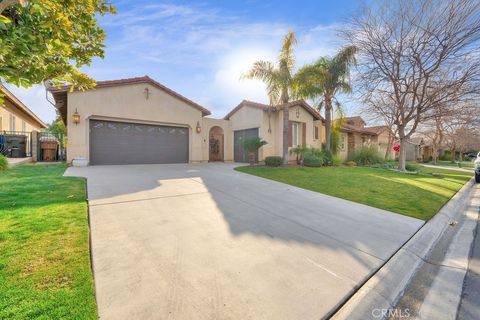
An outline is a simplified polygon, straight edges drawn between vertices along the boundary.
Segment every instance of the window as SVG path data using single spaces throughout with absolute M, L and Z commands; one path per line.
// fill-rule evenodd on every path
M 299 123 L 292 123 L 292 145 L 295 146 L 299 145 L 298 141 L 299 133 Z
M 345 142 L 346 138 L 345 140 L 345 136 L 346 135 L 342 134 L 340 136 L 340 148 L 343 152 L 345 150 L 345 146 L 346 146 Z
M 314 139 L 317 140 L 319 139 L 319 128 L 318 126 L 314 126 Z
M 15 127 L 16 119 L 15 115 L 11 114 L 10 115 L 10 131 L 16 131 L 16 125 Z

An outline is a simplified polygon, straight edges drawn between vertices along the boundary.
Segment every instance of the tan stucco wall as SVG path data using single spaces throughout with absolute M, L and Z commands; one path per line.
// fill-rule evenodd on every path
M 133 84 L 127 85 L 103 88 L 84 92 L 73 92 L 68 94 L 68 111 L 67 120 L 69 145 L 67 155 L 67 161 L 70 162 L 77 157 L 89 158 L 89 119 L 99 119 L 123 121 L 130 121 L 142 123 L 175 125 L 189 127 L 189 153 L 191 162 L 199 162 L 209 160 L 205 156 L 205 148 L 208 155 L 208 145 L 205 140 L 208 132 L 204 127 L 201 111 L 153 86 L 146 84 Z M 76 125 L 72 122 L 72 115 L 77 110 L 80 115 L 80 123 Z M 198 135 L 195 130 L 198 121 L 202 127 L 202 132 Z M 149 89 L 150 94 L 147 100 L 144 94 L 145 87 Z
M 27 114 L 13 105 L 11 102 L 5 99 L 4 104 L 0 106 L 0 131 L 22 131 L 22 123 L 25 122 L 25 132 L 39 131 L 41 127 L 34 121 L 32 121 L 31 117 Z M 15 115 L 15 128 L 10 127 L 10 116 L 11 114 Z
M 306 123 L 306 146 L 316 148 L 321 148 L 321 136 L 320 139 L 314 139 L 314 122 L 315 120 L 311 114 L 303 108 L 299 107 L 299 114 L 297 118 L 297 107 L 289 108 L 289 120 L 295 122 Z M 280 156 L 282 152 L 282 146 L 283 136 L 280 130 L 280 144 L 278 150 Z M 280 114 L 279 118 L 282 130 L 283 130 L 283 110 L 278 113 Z M 291 146 L 289 149 L 289 161 L 296 161 L 296 155 L 290 155 L 290 151 L 292 148 Z M 317 121 L 316 125 L 319 125 Z
M 223 119 L 203 118 L 202 141 L 202 148 L 203 154 L 202 156 L 205 161 L 209 161 L 209 135 L 212 128 L 217 126 L 223 129 L 224 137 L 224 161 L 233 161 L 233 133 L 231 129 L 231 122 Z M 232 143 L 229 142 L 232 141 Z
M 268 143 L 264 146 L 259 150 L 259 160 L 262 161 L 268 156 L 281 156 L 283 145 L 283 110 L 270 113 L 270 127 L 271 131 L 269 133 L 269 113 L 261 109 L 249 106 L 244 106 L 236 112 L 230 118 L 231 128 L 232 132 L 229 138 L 229 144 L 231 145 L 232 153 L 231 155 L 233 159 L 233 131 L 254 128 L 259 128 L 259 136 Z M 323 137 L 321 121 L 314 119 L 312 115 L 303 108 L 299 108 L 299 117 L 296 116 L 296 108 L 290 108 L 289 113 L 289 120 L 303 123 L 306 123 L 306 143 L 308 147 L 321 148 L 321 142 Z M 319 126 L 319 138 L 314 140 L 314 125 Z M 295 161 L 295 156 L 289 155 L 289 161 Z

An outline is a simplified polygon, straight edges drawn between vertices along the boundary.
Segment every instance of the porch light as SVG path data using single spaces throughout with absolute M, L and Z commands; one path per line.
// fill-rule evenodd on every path
M 201 132 L 201 127 L 199 121 L 197 121 L 196 130 L 196 131 L 199 135 Z
M 73 123 L 75 123 L 77 125 L 80 121 L 80 116 L 76 108 L 74 115 L 73 113 L 72 118 Z

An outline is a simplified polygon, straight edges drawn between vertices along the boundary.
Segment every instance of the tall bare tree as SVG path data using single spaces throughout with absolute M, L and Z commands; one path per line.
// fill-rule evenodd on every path
M 476 0 L 411 0 L 393 1 L 383 0 L 370 7 L 365 7 L 362 13 L 352 18 L 350 26 L 342 33 L 345 39 L 360 50 L 357 80 L 363 100 L 368 111 L 381 116 L 393 123 L 400 140 L 400 153 L 399 170 L 405 170 L 406 142 L 416 131 L 419 125 L 437 115 L 435 108 L 440 103 L 454 104 L 471 99 L 478 93 L 478 84 L 480 77 L 480 55 L 479 50 L 480 28 L 480 2 Z

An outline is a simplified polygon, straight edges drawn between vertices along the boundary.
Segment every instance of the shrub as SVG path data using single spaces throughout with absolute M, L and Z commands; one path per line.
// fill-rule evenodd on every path
M 340 166 L 342 164 L 342 160 L 340 156 L 340 155 L 337 154 L 332 156 L 332 165 L 335 166 Z
M 266 166 L 277 167 L 282 165 L 283 159 L 282 157 L 278 156 L 270 156 L 265 158 L 265 164 Z
M 323 164 L 326 165 L 332 165 L 333 156 L 332 155 L 331 151 L 326 150 L 322 150 L 321 155 L 321 156 L 323 159 Z
M 323 161 L 322 158 L 312 155 L 306 155 L 304 158 L 304 165 L 310 167 L 319 167 L 323 165 Z
M 3 171 L 7 170 L 8 168 L 8 163 L 7 159 L 4 155 L 0 154 L 0 172 Z
M 413 172 L 417 170 L 417 166 L 409 163 L 406 163 L 405 168 L 408 171 Z
M 248 156 L 250 164 L 253 165 L 255 162 L 255 152 L 263 146 L 267 144 L 267 142 L 261 138 L 259 137 L 250 137 L 252 138 L 247 138 L 241 142 L 244 149 L 248 152 Z
M 345 164 L 348 166 L 353 167 L 357 166 L 357 163 L 354 161 L 347 161 Z
M 370 146 L 368 147 L 363 147 L 356 151 L 353 156 L 350 160 L 351 160 L 355 161 L 358 165 L 362 165 L 362 166 L 382 163 L 385 161 L 384 160 L 378 152 L 377 148 L 373 147 L 374 146 Z
M 296 160 L 297 164 L 300 164 L 306 154 L 311 154 L 311 151 L 312 149 L 306 146 L 297 146 L 289 150 L 291 155 L 293 154 L 296 155 Z

